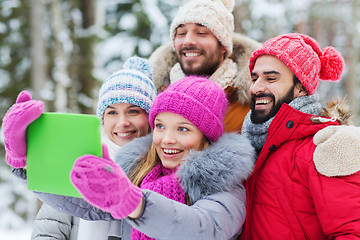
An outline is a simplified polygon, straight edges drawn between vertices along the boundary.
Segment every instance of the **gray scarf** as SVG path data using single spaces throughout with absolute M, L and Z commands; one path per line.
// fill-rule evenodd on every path
M 274 117 L 263 123 L 259 124 L 255 124 L 251 122 L 250 117 L 251 111 L 249 111 L 245 118 L 242 129 L 242 133 L 250 140 L 253 146 L 256 150 L 259 155 L 261 150 L 265 143 L 267 136 L 269 127 Z M 296 98 L 288 104 L 295 109 L 308 114 L 318 115 L 322 108 L 319 102 L 319 94 L 312 94 L 314 95 L 309 95 L 297 98 Z

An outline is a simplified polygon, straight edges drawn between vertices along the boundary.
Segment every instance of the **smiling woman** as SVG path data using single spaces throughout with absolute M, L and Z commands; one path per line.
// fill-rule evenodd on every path
M 100 118 L 103 125 L 103 139 L 109 149 L 111 155 L 115 154 L 115 150 L 134 139 L 135 138 L 145 136 L 151 131 L 148 119 L 148 113 L 152 103 L 157 95 L 156 90 L 152 82 L 152 66 L 144 59 L 137 57 L 131 57 L 124 65 L 123 69 L 113 73 L 105 80 L 99 91 L 99 97 L 96 114 Z
M 99 97 L 97 109 L 97 114 L 102 123 L 102 141 L 107 147 L 110 155 L 113 159 L 115 154 L 120 148 L 134 139 L 140 137 L 147 135 L 151 130 L 148 120 L 148 113 L 153 101 L 157 94 L 154 86 L 152 82 L 152 67 L 146 60 L 138 57 L 131 57 L 125 63 L 123 69 L 115 72 L 108 77 L 103 83 L 99 92 Z M 100 221 L 86 221 L 63 214 L 44 205 L 40 210 L 36 218 L 33 231 L 32 238 L 38 240 L 47 238 L 87 240 L 90 239 L 108 239 L 110 222 Z
M 104 119 L 103 124 L 106 135 L 111 141 L 120 146 L 121 146 L 137 137 L 145 136 L 149 132 L 150 128 L 148 121 L 148 115 L 146 111 L 138 106 L 130 103 L 114 103 L 116 104 L 109 105 L 107 109 L 105 110 L 103 118 Z

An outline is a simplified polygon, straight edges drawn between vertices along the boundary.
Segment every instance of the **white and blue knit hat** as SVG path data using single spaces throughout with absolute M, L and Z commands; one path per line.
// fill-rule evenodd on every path
M 130 103 L 140 107 L 148 113 L 153 102 L 157 94 L 156 89 L 152 81 L 153 72 L 153 68 L 146 59 L 134 56 L 128 59 L 124 64 L 123 69 L 113 73 L 105 80 L 99 91 L 99 99 L 97 109 L 97 115 L 102 121 L 105 109 L 110 105 L 117 103 Z

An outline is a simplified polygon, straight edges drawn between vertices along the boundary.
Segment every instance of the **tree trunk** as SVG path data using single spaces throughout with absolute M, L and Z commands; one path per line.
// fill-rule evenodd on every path
M 82 13 L 83 17 L 82 18 L 83 22 L 82 24 L 84 35 L 78 39 L 78 45 L 79 49 L 78 56 L 78 62 L 77 75 L 79 82 L 79 92 L 80 96 L 78 96 L 80 111 L 83 113 L 94 114 L 94 107 L 97 100 L 97 91 L 99 83 L 97 83 L 97 79 L 93 77 L 93 71 L 95 67 L 95 57 L 94 52 L 95 46 L 98 41 L 97 35 L 99 32 L 97 28 L 97 7 L 99 6 L 99 2 L 96 0 L 80 0 L 80 9 Z
M 44 87 L 46 79 L 46 62 L 45 43 L 43 38 L 44 16 L 44 6 L 42 2 L 43 1 L 33 0 L 30 5 L 30 9 L 31 39 L 31 60 L 32 64 L 31 69 L 31 87 L 33 91 L 33 99 L 41 99 L 41 91 Z
M 51 14 L 51 25 L 53 30 L 54 40 L 53 39 L 54 45 L 54 67 L 52 72 L 53 78 L 55 82 L 55 87 L 54 91 L 55 97 L 54 101 L 55 111 L 60 112 L 68 112 L 67 89 L 71 87 L 71 83 L 68 71 L 69 62 L 69 58 L 65 50 L 64 44 L 66 44 L 66 41 L 71 41 L 66 37 L 67 27 L 64 21 L 64 17 L 62 13 L 61 0 L 54 0 L 50 2 Z

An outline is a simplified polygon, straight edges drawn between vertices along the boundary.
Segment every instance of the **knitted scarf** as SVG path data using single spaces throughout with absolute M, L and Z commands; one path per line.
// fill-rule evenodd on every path
M 157 164 L 146 176 L 143 180 L 140 186 L 141 189 L 148 189 L 158 193 L 168 198 L 185 204 L 186 202 L 185 194 L 178 180 L 175 175 L 176 169 L 167 169 L 163 167 L 161 163 Z M 145 240 L 152 239 L 147 236 L 134 228 L 133 227 L 132 236 L 132 240 Z
M 251 122 L 250 118 L 251 110 L 246 116 L 243 125 L 242 129 L 242 133 L 250 140 L 258 155 L 265 143 L 267 136 L 269 127 L 274 118 L 274 117 L 263 123 L 259 124 L 255 124 Z M 319 94 L 312 94 L 314 95 L 309 95 L 297 98 L 296 98 L 288 104 L 295 109 L 308 114 L 318 115 L 321 110 L 321 105 L 319 102 Z
M 233 86 L 234 79 L 236 78 L 237 72 L 237 66 L 235 62 L 231 59 L 230 58 L 226 58 L 223 63 L 209 78 L 212 81 L 216 82 L 224 89 L 225 89 L 230 86 Z M 185 73 L 183 72 L 179 63 L 176 63 L 170 72 L 170 79 L 171 83 L 175 82 L 185 77 L 186 77 Z

